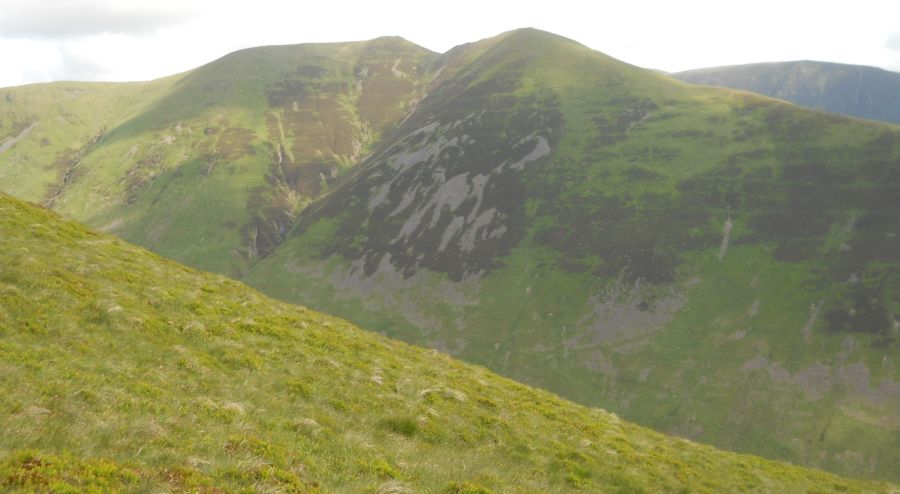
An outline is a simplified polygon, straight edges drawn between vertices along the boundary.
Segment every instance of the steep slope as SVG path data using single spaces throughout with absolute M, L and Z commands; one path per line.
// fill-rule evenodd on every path
M 584 403 L 603 406 L 643 424 L 724 447 L 863 476 L 898 479 L 900 459 L 900 257 L 900 132 L 895 127 L 836 117 L 744 93 L 692 86 L 622 63 L 566 39 L 533 30 L 519 30 L 447 53 L 437 64 L 455 68 L 449 76 L 441 73 L 411 116 L 323 199 L 306 209 L 288 240 L 272 255 L 254 267 L 244 281 L 270 294 L 337 314 L 370 329 L 441 350 Z
M 817 109 L 856 117 L 893 123 L 900 123 L 900 74 L 873 67 L 809 61 L 765 63 L 699 69 L 672 74 L 676 78 L 690 83 L 725 87 L 750 91 Z
M 46 202 L 53 200 L 65 185 L 75 180 L 84 167 L 83 158 L 90 148 L 100 142 L 106 134 L 120 122 L 129 118 L 170 90 L 181 76 L 174 76 L 147 83 L 98 83 L 64 82 L 0 89 L 0 183 L 5 191 L 18 196 Z
M 600 410 L 582 407 L 431 352 L 362 332 L 344 321 L 271 300 L 225 277 L 199 273 L 0 194 L 0 486 L 6 491 L 160 491 L 221 492 L 241 490 L 291 492 L 563 492 L 568 491 L 671 492 L 688 489 L 694 492 L 897 492 L 894 486 L 841 479 L 833 475 L 717 450 L 636 427 Z
M 327 184 L 354 163 L 405 115 L 418 96 L 434 54 L 399 38 L 381 38 L 367 42 L 265 47 L 236 52 L 183 75 L 146 84 L 55 84 L 6 89 L 6 100 L 0 108 L 0 130 L 17 139 L 6 143 L 0 157 L 0 188 L 19 197 L 47 204 L 60 212 L 192 265 L 236 275 L 278 245 L 301 209 L 327 189 Z

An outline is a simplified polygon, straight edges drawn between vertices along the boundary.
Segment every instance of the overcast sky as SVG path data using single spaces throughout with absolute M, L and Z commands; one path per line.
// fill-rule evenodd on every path
M 493 2 L 489 0 L 383 0 L 293 0 L 0 0 L 0 87 L 53 80 L 145 80 L 184 71 L 241 48 L 272 44 L 359 40 L 395 34 L 440 53 L 456 45 L 521 27 L 536 27 L 568 37 L 634 65 L 672 71 L 728 64 L 805 59 L 872 65 L 900 72 L 900 0 L 758 0 L 754 1 L 704 0 L 561 0 Z

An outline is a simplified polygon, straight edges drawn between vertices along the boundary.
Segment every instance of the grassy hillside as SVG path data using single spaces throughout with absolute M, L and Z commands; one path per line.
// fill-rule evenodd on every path
M 0 90 L 0 180 L 3 191 L 42 202 L 51 202 L 68 183 L 72 182 L 85 167 L 83 161 L 90 148 L 99 143 L 110 130 L 148 106 L 163 94 L 167 93 L 182 76 L 174 76 L 147 83 L 99 83 L 65 82 L 38 84 Z
M 346 317 L 369 329 L 443 351 L 585 404 L 603 407 L 656 429 L 716 445 L 864 477 L 900 480 L 900 273 L 900 134 L 895 127 L 842 118 L 735 91 L 696 87 L 631 66 L 563 38 L 533 30 L 519 30 L 436 54 L 394 37 L 366 42 L 269 47 L 240 51 L 182 75 L 148 83 L 39 85 L 3 90 L 0 106 L 0 187 L 177 260 L 244 280 L 271 295 Z
M 324 492 L 677 492 L 896 492 L 896 486 L 847 480 L 829 474 L 720 451 L 634 426 L 602 411 L 579 406 L 438 354 L 364 332 L 344 321 L 272 300 L 225 277 L 197 272 L 8 197 L 0 196 L 0 486 L 8 491 L 99 490 L 221 492 L 233 491 Z
M 211 270 L 236 276 L 279 244 L 301 209 L 327 189 L 329 183 L 355 163 L 406 114 L 423 87 L 433 53 L 399 38 L 381 38 L 366 42 L 262 47 L 236 52 L 184 74 L 146 84 L 98 84 L 64 83 L 5 89 L 0 112 L 0 142 L 6 142 L 0 156 L 0 190 L 52 207 L 68 216 L 140 244 L 166 256 Z
M 862 118 L 900 124 L 900 74 L 873 67 L 809 61 L 788 62 L 766 63 L 697 69 L 673 74 L 676 78 L 691 83 L 725 87 L 750 91 L 817 109 Z
M 900 132 L 894 127 L 832 116 L 744 93 L 691 86 L 620 62 L 565 39 L 528 29 L 502 35 L 470 52 L 463 68 L 430 91 L 404 124 L 329 195 L 306 210 L 291 237 L 243 280 L 274 296 L 347 317 L 361 326 L 446 352 L 583 403 L 601 406 L 657 429 L 717 445 L 856 475 L 898 479 L 900 459 L 900 160 Z

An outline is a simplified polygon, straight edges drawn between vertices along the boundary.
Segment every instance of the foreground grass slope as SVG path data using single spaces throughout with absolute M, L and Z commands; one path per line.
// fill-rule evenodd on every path
M 830 474 L 717 450 L 636 427 L 603 411 L 579 406 L 444 356 L 361 331 L 345 321 L 272 300 L 223 276 L 200 273 L 6 196 L 0 200 L 0 490 L 123 490 L 331 492 L 560 492 L 564 491 L 653 492 L 897 492 L 892 485 L 846 480 Z

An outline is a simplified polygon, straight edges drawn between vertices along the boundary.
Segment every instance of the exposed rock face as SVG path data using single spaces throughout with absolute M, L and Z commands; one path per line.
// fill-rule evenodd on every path
M 512 118 L 531 118 L 535 124 L 528 134 L 513 134 L 508 137 L 508 145 L 500 149 L 471 135 L 484 135 L 484 127 L 504 125 L 496 120 L 500 114 L 486 111 L 441 125 L 436 121 L 414 131 L 374 158 L 373 162 L 386 165 L 373 167 L 363 180 L 370 185 L 361 195 L 366 198 L 368 221 L 383 226 L 370 235 L 363 254 L 368 271 L 372 269 L 384 252 L 391 252 L 393 261 L 411 274 L 421 266 L 450 273 L 456 279 L 490 268 L 490 260 L 516 244 L 523 234 L 520 174 L 526 166 L 537 166 L 551 154 L 551 147 L 547 137 L 553 137 L 552 116 L 529 112 L 524 115 L 513 114 Z
M 15 146 L 17 142 L 25 137 L 29 134 L 36 124 L 36 122 L 31 122 L 25 127 L 17 134 L 13 136 L 5 138 L 0 145 L 0 153 L 3 153 Z M 9 95 L 6 96 L 9 98 Z
M 604 291 L 589 298 L 589 303 L 592 307 L 591 312 L 579 321 L 582 331 L 566 343 L 567 347 L 575 348 L 585 346 L 609 345 L 624 351 L 629 347 L 639 345 L 656 330 L 663 328 L 672 318 L 676 312 L 684 307 L 687 301 L 683 293 L 675 287 L 670 288 L 661 294 L 652 293 L 638 281 L 627 285 L 620 280 L 614 283 Z
M 471 77 L 453 80 L 428 95 L 401 128 L 394 141 L 365 160 L 357 174 L 306 215 L 307 224 L 324 215 L 337 214 L 343 218 L 339 234 L 328 250 L 362 261 L 366 274 L 373 273 L 387 253 L 392 264 L 410 277 L 420 268 L 447 273 L 455 281 L 491 270 L 497 258 L 509 252 L 523 237 L 525 229 L 524 206 L 527 196 L 522 177 L 528 169 L 547 163 L 561 134 L 562 116 L 552 99 L 537 105 L 534 98 L 522 100 L 515 97 L 489 98 L 482 86 L 467 87 Z M 490 88 L 502 93 L 515 91 L 516 84 L 508 83 L 503 86 Z M 447 111 L 447 97 L 453 101 L 453 111 Z

